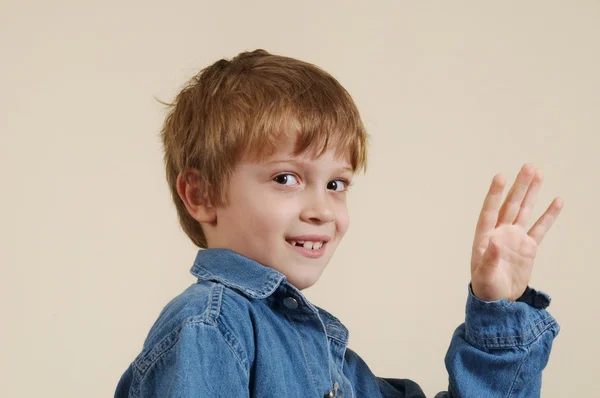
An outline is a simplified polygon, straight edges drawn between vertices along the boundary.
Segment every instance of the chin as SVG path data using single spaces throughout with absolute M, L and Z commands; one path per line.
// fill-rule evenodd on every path
M 296 276 L 288 280 L 289 284 L 290 283 L 298 289 L 303 290 L 311 287 L 316 284 L 320 277 L 322 273 L 322 271 L 317 274 L 306 275 L 302 275 Z
M 290 282 L 291 284 L 299 290 L 301 291 L 308 288 L 312 287 L 316 282 L 316 280 L 312 281 L 301 281 L 304 283 L 296 283 Z

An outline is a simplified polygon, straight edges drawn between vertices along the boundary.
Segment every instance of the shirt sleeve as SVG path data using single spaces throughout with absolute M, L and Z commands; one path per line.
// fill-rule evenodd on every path
M 117 387 L 115 397 L 142 397 L 146 398 L 193 397 L 249 397 L 249 382 L 248 371 L 236 348 L 236 343 L 230 336 L 223 334 L 219 327 L 202 322 L 188 322 L 183 325 L 177 333 L 173 333 L 148 353 L 134 362 Z
M 545 309 L 550 303 L 550 297 L 544 293 L 528 287 L 524 294 L 515 302 L 502 299 L 495 301 L 483 301 L 475 296 L 469 284 L 465 323 L 459 326 L 454 333 L 444 361 L 449 374 L 449 392 L 439 397 L 475 397 L 483 396 L 491 398 L 512 396 L 528 398 L 540 396 L 542 376 L 542 372 L 548 361 L 554 339 L 559 332 L 560 328 L 557 322 Z
M 449 375 L 448 391 L 439 392 L 434 398 L 506 397 L 510 396 L 528 398 L 540 396 L 541 384 L 541 373 L 548 361 L 553 340 L 559 331 L 559 324 L 545 309 L 550 303 L 550 296 L 528 287 L 524 294 L 515 302 L 504 300 L 489 302 L 481 300 L 474 295 L 469 284 L 465 323 L 456 328 L 444 361 Z M 418 384 L 408 379 L 383 378 L 374 376 L 368 366 L 356 353 L 348 349 L 345 356 L 346 364 L 345 374 L 351 381 L 356 396 L 412 398 L 424 398 L 425 394 Z

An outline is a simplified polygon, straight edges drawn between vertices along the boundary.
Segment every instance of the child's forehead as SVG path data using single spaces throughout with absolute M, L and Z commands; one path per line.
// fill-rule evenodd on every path
M 274 140 L 273 144 L 268 147 L 263 148 L 254 155 L 252 161 L 259 163 L 272 164 L 276 163 L 289 162 L 298 163 L 308 165 L 318 163 L 321 158 L 325 157 L 332 158 L 334 163 L 340 167 L 352 169 L 350 161 L 350 154 L 335 145 L 330 144 L 325 147 L 317 144 L 311 145 L 304 149 L 300 147 L 301 141 L 301 133 L 287 133 L 281 135 Z

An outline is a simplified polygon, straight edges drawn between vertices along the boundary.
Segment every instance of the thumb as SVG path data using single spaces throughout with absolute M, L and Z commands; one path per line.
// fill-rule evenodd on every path
M 490 270 L 494 268 L 499 264 L 500 260 L 500 248 L 497 242 L 492 238 L 490 238 L 489 244 L 483 256 L 482 261 L 482 268 Z

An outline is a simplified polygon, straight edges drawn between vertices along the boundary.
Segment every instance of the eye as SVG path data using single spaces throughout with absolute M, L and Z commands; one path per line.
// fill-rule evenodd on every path
M 298 184 L 298 182 L 297 177 L 292 174 L 286 173 L 288 174 L 281 174 L 275 177 L 274 177 L 273 181 L 277 182 L 278 184 L 290 186 Z
M 327 190 L 328 189 L 338 192 L 343 192 L 347 190 L 349 185 L 347 181 L 339 179 L 331 181 L 330 181 L 327 186 Z

